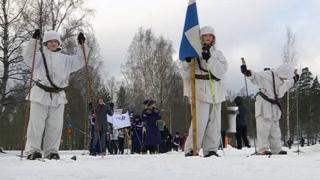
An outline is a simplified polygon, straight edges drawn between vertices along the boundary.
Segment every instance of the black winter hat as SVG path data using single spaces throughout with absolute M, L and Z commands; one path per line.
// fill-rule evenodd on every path
M 243 103 L 243 98 L 239 96 L 237 96 L 234 100 L 235 104 L 238 106 L 242 105 Z
M 144 101 L 143 104 L 147 106 L 150 106 L 156 103 L 156 101 L 152 99 L 148 99 Z

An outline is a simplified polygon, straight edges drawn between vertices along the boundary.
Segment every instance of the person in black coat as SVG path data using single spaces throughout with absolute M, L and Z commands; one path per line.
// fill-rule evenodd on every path
M 109 107 L 104 102 L 103 98 L 101 97 L 99 97 L 97 101 L 97 105 L 95 107 L 95 131 L 93 141 L 93 151 L 99 154 L 105 155 L 106 153 L 106 136 L 107 128 L 108 124 L 106 118 L 107 118 L 107 114 L 111 115 L 111 111 Z M 99 147 L 99 149 L 94 149 L 97 147 Z
M 238 106 L 238 110 L 239 112 L 236 117 L 236 129 L 237 149 L 242 149 L 242 139 L 246 147 L 250 148 L 250 145 L 247 136 L 247 121 L 246 123 L 247 108 L 243 105 L 243 101 L 242 97 L 238 96 L 237 96 L 234 101 L 237 106 Z
M 160 112 L 160 111 L 155 105 L 156 101 L 152 100 L 153 99 L 150 99 L 146 100 L 142 103 L 147 107 L 143 110 L 142 115 L 142 120 L 144 123 L 146 131 L 146 135 L 144 143 L 145 147 L 146 152 L 147 151 L 149 150 L 150 154 L 154 154 L 157 150 L 158 146 L 162 143 L 160 131 L 156 124 L 156 121 L 161 119 Z
M 305 141 L 305 140 L 301 135 L 300 143 L 301 147 L 304 147 Z
M 131 137 L 132 141 L 132 153 L 140 153 L 142 149 L 143 145 L 143 124 L 141 119 L 139 115 L 135 115 L 132 125 L 132 133 Z
M 291 149 L 293 142 L 292 138 L 289 138 L 287 141 L 287 145 L 289 149 Z
M 181 140 L 180 133 L 178 132 L 176 132 L 174 139 L 173 137 L 173 142 L 174 148 L 172 148 L 176 151 L 179 151 L 180 147 Z

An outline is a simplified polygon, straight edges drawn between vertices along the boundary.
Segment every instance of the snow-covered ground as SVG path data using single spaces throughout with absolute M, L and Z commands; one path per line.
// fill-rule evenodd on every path
M 59 179 L 68 180 L 72 179 L 79 180 L 99 179 L 114 180 L 155 180 L 159 179 L 164 180 L 202 180 L 231 179 L 244 180 L 253 179 L 282 180 L 286 179 L 293 180 L 320 180 L 320 144 L 308 147 L 300 148 L 304 153 L 299 154 L 292 152 L 297 150 L 296 146 L 289 150 L 287 156 L 274 155 L 270 157 L 266 156 L 246 156 L 254 152 L 254 148 L 239 150 L 230 147 L 225 150 L 225 157 L 220 150 L 221 158 L 213 157 L 208 158 L 198 157 L 191 157 L 185 158 L 182 152 L 170 152 L 166 154 L 150 155 L 142 155 L 138 154 L 132 155 L 108 155 L 104 157 L 99 156 L 95 157 L 81 154 L 85 151 L 61 151 L 60 153 L 62 160 L 58 161 L 54 160 L 37 161 L 21 160 L 15 155 L 21 153 L 18 151 L 7 151 L 7 154 L 0 153 L 0 179 L 3 180 L 53 179 L 55 180 Z M 70 159 L 74 154 L 77 158 L 76 162 Z

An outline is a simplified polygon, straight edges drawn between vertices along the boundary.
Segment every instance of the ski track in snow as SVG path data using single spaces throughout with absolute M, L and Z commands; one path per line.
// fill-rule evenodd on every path
M 198 157 L 184 157 L 183 152 L 171 152 L 164 154 L 150 155 L 130 154 L 118 155 L 96 156 L 82 155 L 83 151 L 60 151 L 61 161 L 45 159 L 45 162 L 39 161 L 20 160 L 16 155 L 21 153 L 18 151 L 6 151 L 8 154 L 0 154 L 0 180 L 32 180 L 36 179 L 55 180 L 60 179 L 67 180 L 71 179 L 80 180 L 96 179 L 121 180 L 172 180 L 210 180 L 218 178 L 244 180 L 252 179 L 271 180 L 284 179 L 295 180 L 320 180 L 320 145 L 308 146 L 299 150 L 306 152 L 299 155 L 293 152 L 297 150 L 296 146 L 290 150 L 284 149 L 288 151 L 288 155 L 273 155 L 269 158 L 266 156 L 247 156 L 253 152 L 254 148 L 239 150 L 230 147 L 225 150 L 225 157 L 221 151 L 217 152 L 223 157 L 212 157 L 208 158 Z M 74 155 L 78 156 L 76 161 L 69 159 Z

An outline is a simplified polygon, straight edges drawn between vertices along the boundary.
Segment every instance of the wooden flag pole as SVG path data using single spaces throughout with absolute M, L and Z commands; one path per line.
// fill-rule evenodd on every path
M 197 151 L 197 130 L 196 107 L 196 97 L 195 80 L 195 61 L 197 60 L 193 59 L 191 62 L 191 89 L 192 93 L 191 102 L 191 111 L 192 123 L 193 147 L 193 153 L 194 157 L 198 152 Z

